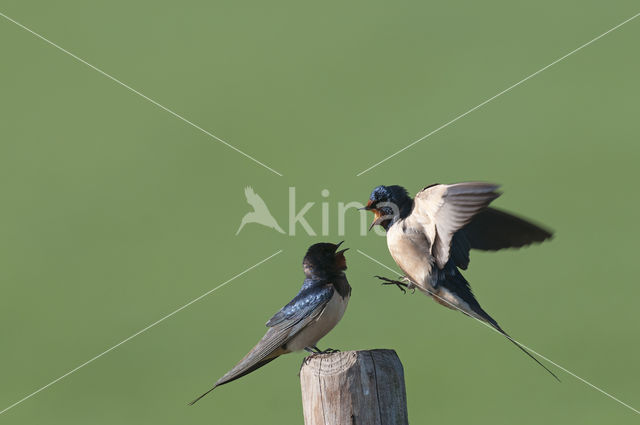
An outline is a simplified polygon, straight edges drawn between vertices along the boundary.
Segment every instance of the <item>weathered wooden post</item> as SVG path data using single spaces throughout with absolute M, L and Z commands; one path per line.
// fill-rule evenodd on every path
M 300 375 L 305 425 L 408 425 L 408 417 L 405 384 L 402 364 L 394 350 L 377 349 L 373 350 L 341 352 L 311 356 L 301 367 Z

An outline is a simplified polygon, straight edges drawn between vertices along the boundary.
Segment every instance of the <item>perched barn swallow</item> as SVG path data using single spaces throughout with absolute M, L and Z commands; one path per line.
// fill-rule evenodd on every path
M 322 351 L 317 348 L 318 341 L 334 328 L 341 319 L 344 313 L 351 294 L 351 289 L 344 272 L 347 268 L 344 253 L 347 249 L 338 250 L 341 242 L 337 244 L 325 243 L 316 243 L 309 248 L 303 260 L 303 269 L 306 277 L 298 294 L 265 324 L 269 328 L 263 337 L 236 366 L 218 380 L 213 387 L 190 403 L 192 405 L 219 386 L 228 383 L 244 376 L 265 365 L 281 355 L 303 349 L 312 353 L 320 353 L 336 351 L 331 349 Z
M 376 215 L 370 229 L 379 224 L 386 230 L 387 244 L 392 257 L 405 274 L 405 283 L 377 276 L 388 284 L 394 284 L 404 291 L 404 287 L 411 289 L 417 288 L 443 306 L 459 311 L 489 324 L 512 342 L 558 380 L 557 376 L 535 357 L 509 336 L 487 312 L 483 310 L 473 294 L 471 288 L 459 269 L 468 269 L 470 249 L 494 251 L 505 248 L 520 247 L 551 238 L 550 232 L 532 223 L 503 211 L 487 206 L 500 195 L 497 185 L 479 182 L 468 182 L 449 185 L 435 184 L 424 188 L 412 199 L 402 186 L 378 186 L 372 192 L 366 208 Z

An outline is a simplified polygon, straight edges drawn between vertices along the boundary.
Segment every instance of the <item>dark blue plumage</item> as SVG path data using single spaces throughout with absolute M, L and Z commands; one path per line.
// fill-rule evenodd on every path
M 332 298 L 334 291 L 333 287 L 326 279 L 318 279 L 306 278 L 300 291 L 295 297 L 266 323 L 266 326 L 273 327 L 285 321 L 295 321 L 305 317 L 320 306 L 325 304 Z
M 406 217 L 411 211 L 413 204 L 413 200 L 409 195 L 407 191 L 404 187 L 397 185 L 386 186 L 382 185 L 373 189 L 370 198 L 369 203 L 367 207 L 370 209 L 374 208 L 380 211 L 381 216 L 388 216 L 392 218 L 389 222 L 389 226 L 399 219 Z
M 344 253 L 346 249 L 338 251 L 340 244 L 322 243 L 314 244 L 308 250 L 303 261 L 303 269 L 306 277 L 298 294 L 266 323 L 269 328 L 263 337 L 236 366 L 219 379 L 212 388 L 190 403 L 193 404 L 217 387 L 226 384 L 242 377 L 269 363 L 283 354 L 304 349 L 308 351 L 318 352 L 316 345 L 340 320 L 346 308 L 351 291 L 344 272 L 347 268 Z
M 370 196 L 370 200 L 376 202 L 386 202 L 388 201 L 396 203 L 401 203 L 406 200 L 411 201 L 411 197 L 409 196 L 408 192 L 404 187 L 397 185 L 391 185 L 389 186 L 381 185 L 374 188 Z
M 443 287 L 455 294 L 468 304 L 470 309 L 492 325 L 497 329 L 502 331 L 497 322 L 485 311 L 482 308 L 476 299 L 470 286 L 468 281 L 464 277 L 451 259 L 443 269 L 434 268 L 431 278 L 433 287 L 436 289 L 439 287 Z
M 476 299 L 469 284 L 459 269 L 467 269 L 470 260 L 469 253 L 471 249 L 494 250 L 519 247 L 546 240 L 552 236 L 550 232 L 528 221 L 508 213 L 489 207 L 490 203 L 500 195 L 497 185 L 479 182 L 467 182 L 449 185 L 438 184 L 427 186 L 412 199 L 404 188 L 396 185 L 375 187 L 371 193 L 366 209 L 372 211 L 375 216 L 372 226 L 381 225 L 387 232 L 388 247 L 395 261 L 402 269 L 411 283 L 409 287 L 416 287 L 445 307 L 458 310 L 470 316 L 486 322 L 502 334 L 555 377 L 553 373 L 506 333 L 488 313 L 484 311 Z M 398 285 L 403 291 L 408 285 L 402 282 L 381 278 L 385 283 Z

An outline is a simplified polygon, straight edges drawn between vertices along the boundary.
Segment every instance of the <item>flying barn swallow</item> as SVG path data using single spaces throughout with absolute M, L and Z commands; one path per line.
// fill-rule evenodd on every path
M 450 185 L 436 184 L 423 188 L 412 200 L 405 188 L 398 186 L 379 186 L 373 189 L 366 208 L 376 215 L 370 229 L 379 224 L 386 230 L 387 245 L 393 259 L 405 274 L 406 283 L 377 276 L 388 284 L 394 284 L 401 288 L 418 289 L 445 307 L 459 311 L 487 323 L 497 330 L 557 379 L 556 375 L 546 367 L 535 357 L 509 336 L 487 312 L 483 310 L 473 294 L 469 284 L 458 269 L 467 270 L 470 249 L 493 251 L 505 248 L 520 247 L 552 238 L 550 232 L 530 222 L 503 211 L 487 206 L 500 195 L 497 185 L 479 182 L 466 182 Z
M 318 243 L 311 246 L 304 257 L 303 264 L 305 279 L 299 292 L 292 300 L 272 317 L 265 325 L 269 328 L 263 337 L 238 364 L 218 380 L 212 388 L 191 402 L 192 405 L 219 386 L 230 382 L 242 377 L 267 364 L 281 355 L 303 349 L 312 353 L 321 353 L 335 351 L 331 349 L 322 351 L 317 348 L 318 341 L 334 328 L 343 316 L 351 293 L 351 289 L 344 272 L 347 268 L 344 253 L 347 249 L 338 250 L 342 242 L 337 244 L 325 243 Z

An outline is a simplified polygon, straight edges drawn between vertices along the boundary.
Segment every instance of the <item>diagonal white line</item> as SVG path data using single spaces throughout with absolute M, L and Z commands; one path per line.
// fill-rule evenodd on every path
M 515 342 L 538 356 L 548 362 L 552 364 L 565 372 L 596 390 L 638 414 L 640 414 L 638 410 L 607 392 L 598 387 L 567 369 L 529 347 L 512 338 L 511 339 Z M 499 334 L 501 333 L 488 324 L 477 318 L 467 314 L 461 309 L 443 298 L 432 292 L 427 290 L 429 294 L 448 304 L 453 308 L 458 310 Z M 399 276 L 403 276 L 400 273 L 358 249 L 357 252 L 374 262 Z
M 0 411 L 0 415 L 18 405 L 70 375 L 108 353 L 148 330 L 205 297 L 226 285 L 234 280 L 264 263 L 284 251 L 280 250 L 279 251 L 253 265 L 212 289 L 187 303 L 144 328 L 92 358 L 40 388 L 37 390 Z
M 640 16 L 640 12 L 631 17 L 582 45 L 528 76 L 472 108 L 411 143 L 361 172 L 356 175 L 358 177 L 417 144 L 469 114 L 482 107 L 495 99 L 539 74 L 549 68 L 584 48 L 636 18 Z
M 214 139 L 247 158 L 251 160 L 279 176 L 283 176 L 281 173 L 266 165 L 250 155 L 237 148 L 221 138 L 204 129 L 196 124 L 140 92 L 116 78 L 95 66 L 82 59 L 69 51 L 13 19 L 1 12 L 0 16 L 13 23 L 54 47 L 70 56 L 106 77 L 127 89 L 172 115 Z

